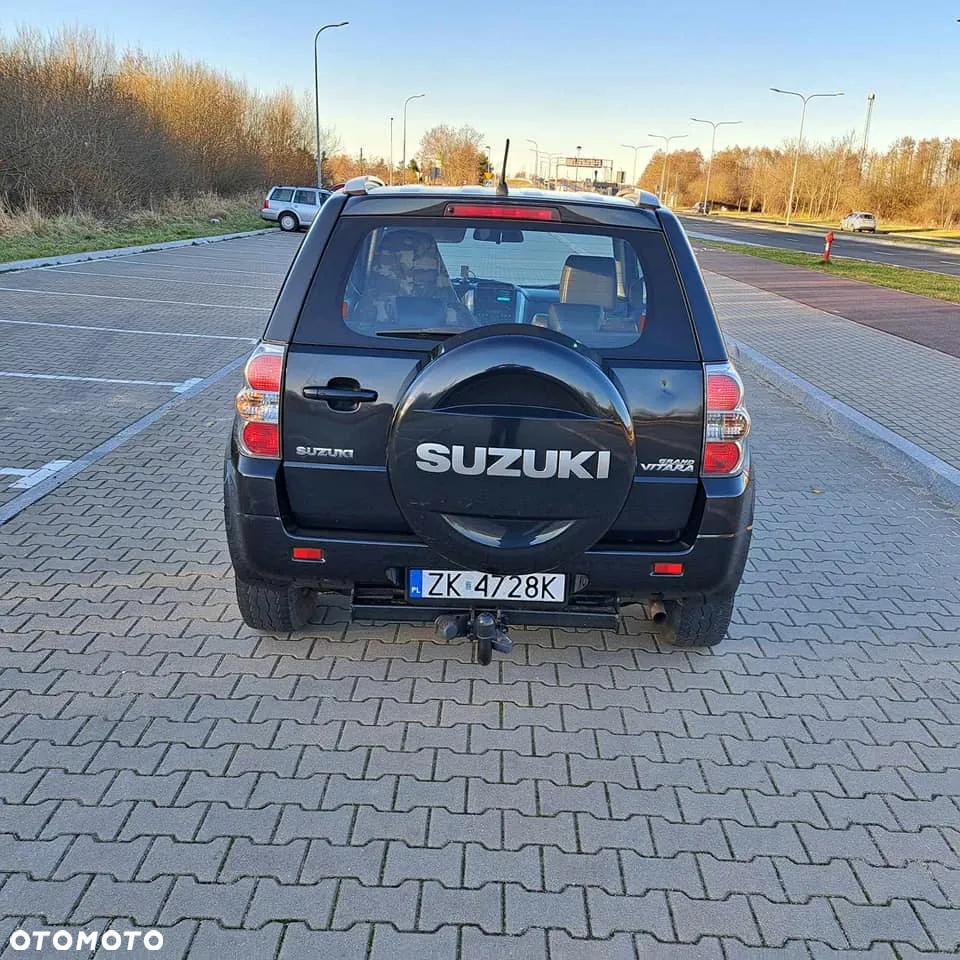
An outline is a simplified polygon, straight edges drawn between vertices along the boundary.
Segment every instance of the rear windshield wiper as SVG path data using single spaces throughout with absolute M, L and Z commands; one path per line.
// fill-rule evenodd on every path
M 463 329 L 441 329 L 419 328 L 417 329 L 386 329 L 377 331 L 376 336 L 418 339 L 444 339 L 466 331 Z

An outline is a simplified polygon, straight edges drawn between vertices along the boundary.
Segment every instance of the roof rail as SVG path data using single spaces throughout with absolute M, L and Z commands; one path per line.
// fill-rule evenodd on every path
M 651 192 L 644 190 L 640 190 L 628 188 L 618 193 L 618 197 L 631 201 L 642 207 L 653 208 L 659 208 L 661 204 L 657 196 Z
M 348 179 L 341 190 L 349 196 L 359 196 L 366 195 L 370 190 L 387 186 L 382 179 L 371 175 L 367 175 Z

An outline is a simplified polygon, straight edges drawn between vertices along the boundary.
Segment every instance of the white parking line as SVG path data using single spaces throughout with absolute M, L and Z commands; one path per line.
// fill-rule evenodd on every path
M 210 268 L 201 266 L 192 266 L 188 264 L 172 262 L 153 263 L 148 266 L 152 269 L 191 269 L 201 271 L 210 272 Z M 226 268 L 218 268 L 215 273 L 235 273 L 247 275 L 280 276 L 285 276 L 286 271 L 280 272 L 252 270 L 245 270 Z M 112 258 L 111 262 L 121 266 L 127 266 L 138 267 L 142 264 L 127 262 L 134 257 L 126 258 Z
M 229 261 L 234 261 L 242 263 L 251 262 L 258 264 L 264 264 L 282 266 L 289 260 L 246 256 L 241 254 L 222 256 L 210 256 L 199 254 L 191 254 L 188 258 L 190 262 L 199 261 L 218 263 Z M 181 262 L 175 260 L 175 254 L 179 254 L 180 250 L 162 253 L 162 259 L 166 262 L 173 258 L 173 262 Z M 130 257 L 142 258 L 147 254 L 135 254 Z
M 0 468 L 0 475 L 8 475 L 17 476 L 21 479 L 10 485 L 10 489 L 19 489 L 24 490 L 32 488 L 56 473 L 73 462 L 72 460 L 56 460 L 47 463 L 36 469 Z
M 51 266 L 40 269 L 50 272 L 56 272 L 72 276 L 101 277 L 123 279 L 132 279 L 161 282 L 194 285 L 203 285 L 226 286 L 236 289 L 252 289 L 263 290 L 263 286 L 259 284 L 224 283 L 211 281 L 185 280 L 170 278 L 106 273 L 72 269 L 74 265 L 66 265 L 64 266 Z
M 158 381 L 131 379 L 104 378 L 69 375 L 54 375 L 7 371 L 0 371 L 0 377 L 37 380 L 81 382 L 86 382 L 127 385 L 163 386 L 173 388 L 174 392 L 182 392 L 198 382 L 197 377 L 184 381 Z
M 224 309 L 269 312 L 271 308 L 200 302 L 156 299 L 97 294 L 75 293 L 24 288 L 0 286 L 0 290 L 41 295 L 117 300 L 118 301 L 173 305 L 180 305 Z
M 51 322 L 0 319 L 0 323 L 5 324 L 75 329 L 103 332 L 113 332 L 127 334 L 187 338 L 238 341 L 253 343 L 257 342 L 257 338 L 233 336 L 144 330 Z

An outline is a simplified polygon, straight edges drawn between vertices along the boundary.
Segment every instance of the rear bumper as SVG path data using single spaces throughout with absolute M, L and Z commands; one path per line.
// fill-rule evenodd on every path
M 279 215 L 277 211 L 266 209 L 261 209 L 261 219 L 268 221 L 276 222 Z
M 407 568 L 451 569 L 454 565 L 411 535 L 327 530 L 302 530 L 286 522 L 277 496 L 276 463 L 234 456 L 226 460 L 224 493 L 228 544 L 237 577 L 314 586 L 322 590 L 352 593 L 357 588 L 382 588 L 402 603 Z M 555 569 L 569 575 L 567 594 L 605 598 L 621 603 L 736 592 L 747 559 L 753 524 L 754 486 L 750 465 L 740 477 L 706 481 L 698 531 L 688 542 L 660 546 L 598 545 Z M 684 564 L 682 576 L 654 576 L 653 563 L 673 561 Z M 321 548 L 324 558 L 322 562 L 293 560 L 294 547 Z

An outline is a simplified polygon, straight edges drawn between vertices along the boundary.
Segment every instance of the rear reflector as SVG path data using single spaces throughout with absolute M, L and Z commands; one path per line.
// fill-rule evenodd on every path
M 514 219 L 544 221 L 556 221 L 560 220 L 559 210 L 555 208 L 514 206 L 503 204 L 463 204 L 451 203 L 446 205 L 444 212 L 444 216 L 475 218 L 489 218 L 509 220 Z
M 243 446 L 250 455 L 271 458 L 279 458 L 279 427 L 277 423 L 253 421 L 247 421 L 242 424 L 240 438 Z
M 654 575 L 659 575 L 678 576 L 683 574 L 683 563 L 660 562 L 653 565 L 653 571 Z
M 295 547 L 292 551 L 293 559 L 319 561 L 323 560 L 323 550 L 319 548 Z
M 703 467 L 703 474 L 728 474 L 735 470 L 741 460 L 741 448 L 737 442 L 709 442 L 705 444 Z

